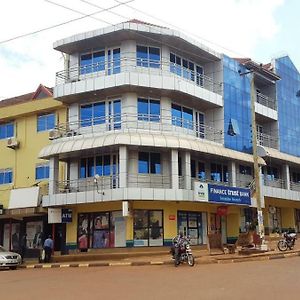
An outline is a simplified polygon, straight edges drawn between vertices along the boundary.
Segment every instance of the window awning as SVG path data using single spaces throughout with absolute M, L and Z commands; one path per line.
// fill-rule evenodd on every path
M 226 158 L 246 162 L 253 163 L 253 155 L 229 149 L 218 143 L 208 141 L 194 137 L 185 136 L 184 138 L 175 136 L 167 135 L 162 133 L 158 134 L 146 132 L 136 133 L 138 132 L 109 132 L 100 136 L 77 136 L 72 138 L 60 139 L 45 147 L 39 152 L 39 158 L 48 159 L 52 156 L 63 154 L 72 153 L 83 150 L 118 145 L 151 146 L 166 148 L 196 151 L 199 152 L 215 155 Z M 259 157 L 259 165 L 266 165 L 265 161 Z
M 10 198 L 9 202 L 8 209 L 32 208 L 39 206 L 39 204 L 40 197 L 39 196 L 39 187 L 31 187 L 27 188 L 11 189 Z

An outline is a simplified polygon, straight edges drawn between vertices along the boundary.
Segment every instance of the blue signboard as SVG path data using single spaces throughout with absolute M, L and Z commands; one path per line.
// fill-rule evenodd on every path
M 234 204 L 251 205 L 251 196 L 250 189 L 245 188 L 241 188 L 222 186 L 210 184 L 208 184 L 208 198 L 209 202 L 213 202 L 230 204 Z
M 63 207 L 61 215 L 62 221 L 60 222 L 65 223 L 72 223 L 72 210 L 70 209 L 64 209 Z

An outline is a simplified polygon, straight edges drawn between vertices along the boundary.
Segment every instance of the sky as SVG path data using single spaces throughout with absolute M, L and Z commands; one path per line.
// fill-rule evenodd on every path
M 175 0 L 68 0 L 11 0 L 2 2 L 0 22 L 0 69 L 2 74 L 0 84 L 0 100 L 35 91 L 40 83 L 50 87 L 55 86 L 55 73 L 63 69 L 63 57 L 60 52 L 53 50 L 53 43 L 58 40 L 75 34 L 120 23 L 133 18 L 178 30 L 216 50 L 233 57 L 249 57 L 260 63 L 267 63 L 273 58 L 285 55 L 289 55 L 298 70 L 300 70 L 299 32 L 300 24 L 299 12 L 300 8 L 300 0 L 187 0 L 183 1 Z M 15 37 L 56 25 L 81 17 L 87 14 L 93 14 L 93 16 L 27 36 L 11 40 Z M 120 5 L 120 1 L 124 2 L 131 1 L 125 5 Z M 104 8 L 110 10 L 94 13 Z

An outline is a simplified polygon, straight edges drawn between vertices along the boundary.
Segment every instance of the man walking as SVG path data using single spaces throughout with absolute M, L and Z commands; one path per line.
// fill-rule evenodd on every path
M 45 261 L 43 262 L 48 263 L 49 263 L 51 259 L 51 256 L 53 248 L 53 241 L 51 237 L 51 235 L 49 235 L 47 239 L 46 239 L 44 243 L 45 257 Z

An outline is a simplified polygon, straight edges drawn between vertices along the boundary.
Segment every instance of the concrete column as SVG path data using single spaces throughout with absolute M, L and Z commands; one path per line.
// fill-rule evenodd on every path
M 74 103 L 69 106 L 69 126 L 70 130 L 74 130 L 76 131 L 80 126 L 79 122 L 80 120 L 80 116 L 79 107 L 78 103 Z
M 191 189 L 191 156 L 190 152 L 185 152 L 183 153 L 182 162 L 183 165 L 182 168 L 184 180 L 184 188 L 187 189 Z
M 282 169 L 283 169 L 283 179 L 285 182 L 285 188 L 289 190 L 290 190 L 290 172 L 289 165 L 284 165 Z
M 179 177 L 178 160 L 178 150 L 176 149 L 172 149 L 171 152 L 171 175 L 172 189 L 179 189 Z
M 137 94 L 135 93 L 127 93 L 122 96 L 122 129 L 138 128 L 137 127 Z
M 59 176 L 59 162 L 58 157 L 51 157 L 49 163 L 49 195 L 52 195 L 57 193 L 58 182 Z
M 122 188 L 126 188 L 127 186 L 127 178 L 128 174 L 127 159 L 128 161 L 127 147 L 125 146 L 120 146 L 119 149 L 119 187 Z
M 236 169 L 236 163 L 233 161 L 232 160 L 229 164 L 229 175 L 230 185 L 234 186 L 235 187 L 237 186 Z

